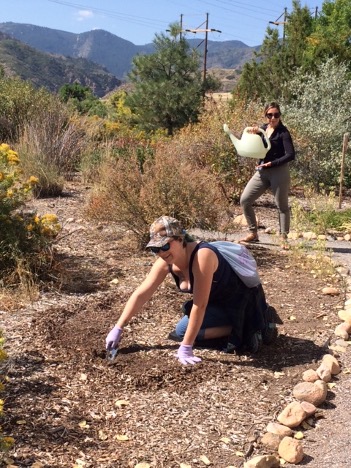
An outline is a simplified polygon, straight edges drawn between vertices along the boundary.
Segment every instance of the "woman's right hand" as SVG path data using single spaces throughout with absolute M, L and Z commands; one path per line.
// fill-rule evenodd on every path
M 255 134 L 260 133 L 260 130 L 258 126 L 254 126 L 250 127 L 247 127 L 246 131 L 248 132 L 246 133 L 250 133 Z
M 121 334 L 122 336 L 123 329 L 115 325 L 114 327 L 109 333 L 106 338 L 106 348 L 107 350 L 116 349 L 121 339 Z

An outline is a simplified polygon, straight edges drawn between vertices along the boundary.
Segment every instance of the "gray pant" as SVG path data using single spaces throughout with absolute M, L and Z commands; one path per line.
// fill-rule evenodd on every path
M 250 231 L 256 231 L 258 227 L 254 210 L 252 206 L 255 201 L 270 187 L 274 196 L 276 205 L 279 211 L 279 218 L 280 234 L 288 234 L 290 225 L 290 211 L 288 201 L 288 197 L 290 186 L 290 181 L 289 164 L 284 165 L 256 171 L 246 186 L 240 198 L 240 203 Z

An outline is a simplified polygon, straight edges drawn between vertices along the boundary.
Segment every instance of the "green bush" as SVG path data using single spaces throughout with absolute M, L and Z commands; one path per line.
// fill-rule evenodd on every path
M 318 67 L 316 72 L 306 74 L 302 70 L 289 80 L 286 86 L 289 93 L 293 98 L 288 106 L 284 106 L 284 118 L 293 132 L 295 145 L 298 151 L 297 158 L 291 167 L 295 178 L 303 184 L 312 184 L 315 190 L 319 190 L 321 184 L 325 187 L 337 186 L 340 172 L 343 135 L 351 130 L 350 110 L 351 94 L 350 79 L 347 64 L 337 64 L 336 60 L 331 59 Z M 351 164 L 350 159 L 346 157 L 345 166 L 345 187 L 351 187 Z

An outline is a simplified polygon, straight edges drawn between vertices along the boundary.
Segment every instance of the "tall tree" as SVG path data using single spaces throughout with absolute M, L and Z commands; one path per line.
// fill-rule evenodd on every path
M 253 100 L 268 100 L 276 97 L 280 87 L 281 73 L 281 51 L 282 45 L 279 39 L 279 34 L 277 30 L 268 26 L 264 40 L 259 52 L 255 53 L 253 60 L 244 64 L 242 73 L 234 92 L 235 95 L 242 99 Z
M 295 70 L 303 65 L 306 61 L 305 55 L 308 42 L 308 37 L 311 33 L 313 29 L 313 19 L 309 10 L 306 6 L 302 8 L 299 0 L 293 0 L 292 5 L 292 11 L 285 19 L 283 40 L 280 38 L 278 29 L 268 26 L 264 40 L 259 52 L 255 54 L 253 61 L 244 65 L 242 74 L 236 91 L 247 96 L 251 99 L 255 98 L 264 101 L 285 97 L 285 85 L 291 78 L 294 74 Z
M 155 52 L 150 55 L 141 55 L 134 58 L 132 72 L 128 75 L 135 88 L 133 92 L 127 96 L 126 103 L 132 110 L 135 122 L 148 131 L 163 128 L 167 130 L 168 135 L 172 135 L 176 129 L 180 128 L 191 122 L 196 122 L 202 106 L 203 98 L 203 86 L 200 68 L 200 60 L 198 54 L 191 50 L 185 38 L 179 36 L 180 28 L 177 23 L 171 26 L 169 37 L 162 33 L 156 34 L 154 40 Z
M 293 0 L 292 5 L 292 12 L 286 17 L 287 21 L 285 27 L 285 37 L 283 50 L 284 62 L 285 76 L 289 76 L 289 72 L 304 65 L 306 58 L 305 56 L 308 43 L 308 38 L 313 30 L 313 19 L 309 9 L 307 6 L 301 7 L 300 0 Z
M 322 11 L 316 23 L 316 28 L 309 39 L 308 52 L 309 60 L 316 64 L 324 62 L 331 57 L 335 57 L 339 63 L 347 62 L 351 71 L 351 4 L 350 0 L 326 0 L 322 6 Z

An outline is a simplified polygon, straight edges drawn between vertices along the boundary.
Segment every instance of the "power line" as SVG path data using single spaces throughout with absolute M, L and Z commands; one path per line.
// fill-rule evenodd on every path
M 181 32 L 190 32 L 195 34 L 200 33 L 205 33 L 204 46 L 204 57 L 203 76 L 203 80 L 205 83 L 207 71 L 207 55 L 208 49 L 207 51 L 208 43 L 208 33 L 211 32 L 216 32 L 221 33 L 222 31 L 213 28 L 209 28 L 209 13 L 206 13 L 206 21 L 196 28 L 182 29 L 181 28 Z M 181 15 L 181 21 L 180 23 L 182 28 L 183 20 L 183 15 Z M 205 27 L 203 29 L 202 27 L 205 23 Z M 203 44 L 201 42 L 199 45 Z

